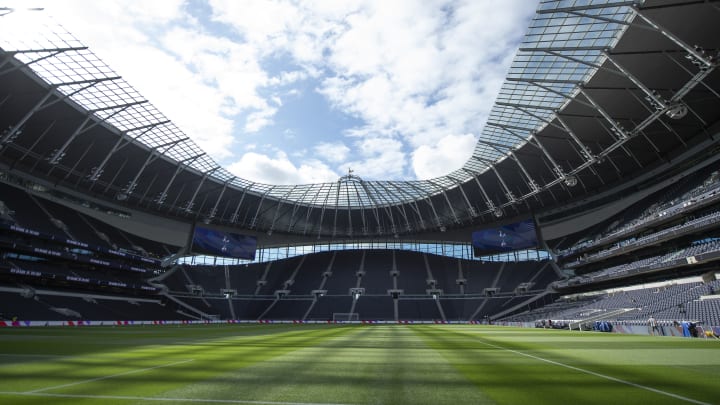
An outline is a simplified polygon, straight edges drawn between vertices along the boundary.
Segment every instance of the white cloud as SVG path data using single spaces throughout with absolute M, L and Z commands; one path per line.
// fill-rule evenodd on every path
M 263 154 L 252 152 L 247 152 L 239 160 L 229 165 L 228 170 L 232 173 L 240 177 L 267 184 L 303 184 L 336 181 L 340 176 L 323 163 L 317 160 L 304 161 L 299 167 L 292 163 L 284 152 L 279 152 L 273 157 Z
M 399 179 L 404 177 L 405 173 L 407 157 L 403 150 L 403 146 L 401 142 L 395 139 L 383 137 L 365 138 L 359 141 L 355 144 L 361 159 L 345 163 L 341 166 L 343 170 L 352 169 L 356 175 L 364 178 L 385 179 Z
M 330 143 L 324 142 L 315 146 L 314 149 L 315 153 L 321 158 L 329 162 L 337 163 L 345 161 L 351 149 L 341 142 Z
M 465 134 L 463 135 L 448 135 L 444 137 L 435 145 L 423 145 L 414 150 L 412 157 L 412 165 L 415 173 L 421 178 L 429 179 L 447 174 L 462 167 L 462 166 L 472 154 L 476 139 L 472 134 Z
M 262 110 L 254 112 L 248 115 L 246 121 L 245 128 L 244 126 L 246 132 L 257 132 L 261 129 L 273 123 L 272 116 L 277 112 L 277 108 L 267 108 Z
M 335 107 L 362 119 L 367 125 L 352 129 L 351 134 L 363 136 L 373 133 L 396 134 L 412 149 L 437 142 L 448 134 L 478 132 L 493 103 L 514 52 L 514 46 L 524 32 L 523 24 L 533 10 L 522 0 L 504 1 L 458 2 L 451 13 L 441 12 L 445 3 L 418 1 L 394 1 L 389 8 L 383 3 L 374 3 L 347 19 L 348 29 L 341 33 L 332 44 L 328 63 L 335 75 L 325 79 L 319 91 L 329 99 Z

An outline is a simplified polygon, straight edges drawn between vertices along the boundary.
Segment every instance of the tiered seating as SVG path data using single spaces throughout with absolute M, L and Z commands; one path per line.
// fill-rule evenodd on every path
M 387 291 L 393 288 L 393 280 L 390 274 L 392 268 L 391 251 L 379 250 L 381 251 L 367 251 L 365 258 L 365 267 L 364 269 L 366 273 L 362 280 L 361 287 L 365 288 L 365 295 L 388 295 Z M 352 287 L 347 285 L 347 288 Z
M 313 299 L 300 299 L 284 298 L 277 301 L 273 307 L 262 317 L 265 319 L 276 319 L 299 320 L 301 319 L 309 307 Z
M 709 283 L 694 282 L 616 292 L 608 294 L 602 294 L 571 300 L 560 300 L 555 303 L 541 308 L 504 318 L 503 321 L 529 322 L 542 319 L 566 320 L 570 321 L 581 320 L 599 314 L 619 309 L 630 309 L 630 311 L 606 320 L 615 322 L 644 323 L 651 316 L 666 323 L 683 320 L 699 321 L 707 325 L 720 326 L 720 299 L 710 299 L 700 300 L 700 297 L 720 288 L 720 280 L 715 280 Z
M 638 214 L 634 214 L 638 211 L 637 206 L 632 210 L 634 215 L 623 214 L 625 219 L 615 221 L 601 234 L 588 240 L 584 240 L 569 248 L 557 252 L 559 256 L 566 257 L 610 242 L 619 238 L 626 237 L 642 229 L 648 224 L 657 220 L 667 220 L 684 212 L 691 211 L 701 203 L 709 201 L 715 201 L 720 195 L 720 174 L 716 169 L 706 177 L 698 176 L 692 176 L 686 181 L 676 183 L 667 190 L 661 196 L 648 199 L 650 205 L 643 211 Z
M 385 296 L 370 297 L 362 296 L 357 302 L 354 312 L 358 313 L 361 320 L 394 320 L 393 305 L 393 300 L 391 296 L 387 295 Z
M 470 319 L 477 309 L 486 299 L 484 298 L 475 298 L 471 299 L 465 298 L 451 298 L 445 297 L 440 300 L 444 312 L 448 321 L 465 321 Z
M 126 300 L 89 298 L 80 294 L 63 296 L 46 294 L 36 295 L 31 298 L 26 298 L 17 293 L 5 292 L 0 292 L 0 319 L 11 319 L 16 316 L 19 320 L 61 321 L 66 320 L 91 320 L 102 321 L 125 320 L 155 320 L 186 319 L 169 306 L 164 306 L 159 303 L 138 301 L 134 301 L 130 298 Z
M 22 297 L 19 293 L 9 292 L 4 292 L 0 291 L 0 319 L 10 320 L 14 318 L 21 320 L 43 320 L 52 321 L 56 320 L 60 321 L 68 318 L 57 312 L 51 310 L 47 304 L 36 297 L 28 298 Z
M 274 300 L 274 298 L 258 298 L 254 299 L 235 299 L 232 301 L 237 319 L 246 319 L 251 320 L 258 319 Z
M 398 306 L 399 320 L 415 320 L 419 319 L 426 320 L 441 320 L 442 318 L 436 303 L 431 297 L 427 299 L 402 299 L 398 300 Z
M 432 274 L 437 282 L 436 288 L 443 290 L 444 294 L 459 294 L 460 290 L 457 281 L 459 277 L 458 272 L 458 259 L 453 259 L 449 260 L 441 256 L 433 255 L 426 255 Z
M 720 240 L 715 240 L 708 242 L 695 244 L 684 249 L 657 256 L 651 257 L 636 261 L 615 266 L 595 272 L 588 273 L 559 282 L 554 284 L 560 288 L 574 285 L 587 284 L 595 282 L 638 273 L 645 271 L 666 268 L 670 268 L 676 264 L 685 264 L 684 260 L 687 258 L 720 251 Z
M 61 230 L 52 224 L 41 208 L 29 196 L 25 191 L 9 185 L 0 182 L 0 194 L 3 201 L 7 207 L 15 212 L 14 217 L 17 224 L 27 228 L 64 238 L 69 237 Z
M 352 298 L 350 295 L 338 296 L 326 296 L 320 297 L 310 313 L 306 319 L 309 320 L 333 320 L 333 313 L 349 313 L 352 305 Z
M 23 227 L 55 236 L 61 240 L 68 238 L 107 248 L 120 248 L 144 256 L 163 257 L 179 249 L 175 247 L 171 247 L 129 234 L 65 206 L 47 199 L 30 195 L 23 190 L 12 185 L 0 183 L 0 198 L 9 209 L 15 212 L 14 217 L 16 223 Z M 59 220 L 66 227 L 67 232 L 52 223 L 51 218 Z M 110 244 L 98 236 L 98 231 L 106 235 L 110 239 Z
M 226 288 L 224 268 L 221 266 L 198 266 L 197 268 L 193 267 L 186 267 L 185 272 L 193 279 L 201 280 L 202 286 L 206 293 L 216 294 L 220 294 L 222 289 Z
M 312 290 L 316 290 L 320 286 L 322 279 L 322 275 L 326 270 L 332 256 L 332 253 L 320 253 L 318 254 L 308 255 L 298 271 L 290 288 L 292 295 L 311 295 Z
M 326 289 L 329 295 L 345 295 L 349 294 L 349 288 L 355 287 L 357 280 L 355 273 L 359 268 L 359 264 L 361 260 L 363 251 L 357 250 L 350 250 L 352 251 L 339 252 L 336 258 L 333 268 L 332 275 L 327 281 L 324 288 Z
M 360 284 L 364 291 L 354 310 L 364 319 L 394 319 L 393 299 L 387 292 L 393 288 L 392 265 L 393 251 L 387 250 L 365 252 L 354 250 L 347 251 L 324 252 L 272 262 L 267 273 L 266 285 L 262 286 L 256 300 L 250 299 L 267 267 L 266 262 L 228 267 L 231 289 L 237 290 L 238 295 L 232 299 L 235 306 L 235 317 L 243 319 L 255 319 L 264 313 L 263 319 L 302 319 L 315 298 L 311 291 L 319 289 L 331 259 L 335 257 L 331 270 L 332 274 L 322 288 L 328 292 L 318 298 L 306 319 L 311 320 L 331 320 L 334 314 L 351 312 L 352 300 L 349 290 L 357 286 L 358 278 L 356 274 L 362 263 L 365 273 Z M 453 299 L 460 294 L 456 281 L 458 277 L 458 259 L 407 251 L 395 251 L 395 257 L 399 273 L 397 286 L 404 292 L 398 296 L 399 316 L 403 319 L 419 319 L 438 320 L 442 317 L 432 296 L 428 294 L 426 256 L 432 272 L 437 271 L 441 278 L 432 273 L 443 293 L 438 296 L 449 320 L 468 319 L 485 299 Z M 512 300 L 515 288 L 521 283 L 534 282 L 533 290 L 544 290 L 548 282 L 558 278 L 547 262 L 526 262 L 510 264 L 490 263 L 464 260 L 460 262 L 475 282 L 466 294 L 482 295 L 482 289 L 497 284 L 502 296 L 490 299 L 483 309 L 483 314 L 506 309 Z M 221 298 L 220 290 L 226 288 L 224 266 L 187 266 L 170 275 L 163 283 L 172 291 L 186 297 L 189 292 L 185 285 L 200 285 L 212 308 L 218 307 L 214 300 Z M 284 290 L 286 286 L 290 293 L 273 304 L 276 290 Z M 222 306 L 212 310 L 224 317 L 226 310 Z M 442 288 L 443 283 L 450 283 L 451 289 Z M 294 276 L 292 286 L 287 283 Z
M 465 262 L 466 265 L 463 268 L 464 275 L 467 280 L 465 291 L 466 294 L 471 293 L 482 293 L 483 289 L 493 287 L 493 282 L 498 273 L 503 265 L 503 263 L 495 262 Z
M 238 295 L 253 295 L 257 287 L 257 282 L 262 276 L 264 271 L 265 263 L 261 265 L 253 265 L 229 266 L 229 272 L 231 287 L 237 290 Z
M 576 297 L 572 299 L 560 299 L 553 303 L 541 307 L 503 318 L 502 321 L 515 322 L 531 322 L 542 319 L 569 319 L 568 314 L 584 311 L 579 309 L 594 302 L 599 298 L 595 297 Z
M 261 287 L 257 295 L 273 295 L 276 291 L 285 289 L 285 283 L 290 277 L 292 273 L 299 263 L 302 257 L 295 257 L 289 259 L 278 261 L 273 263 L 265 278 L 266 284 Z
M 427 278 L 427 273 L 425 264 L 424 255 L 419 255 L 414 253 L 400 251 L 396 253 L 396 265 L 399 272 L 398 281 L 398 288 L 404 290 L 404 294 L 425 294 L 428 287 L 426 282 Z
M 675 226 L 670 227 L 654 233 L 637 238 L 632 238 L 620 241 L 608 248 L 585 256 L 581 259 L 569 263 L 564 266 L 569 267 L 575 267 L 581 264 L 601 260 L 619 252 L 625 252 L 633 250 L 648 244 L 656 242 L 686 232 L 690 232 L 704 227 L 720 225 L 720 212 L 715 211 Z
M 81 217 L 76 211 L 56 203 L 38 198 L 36 201 L 43 207 L 45 211 L 49 212 L 52 218 L 59 220 L 66 226 L 73 239 L 83 241 L 93 241 L 102 246 L 111 247 L 112 246 L 99 239 L 96 233 Z

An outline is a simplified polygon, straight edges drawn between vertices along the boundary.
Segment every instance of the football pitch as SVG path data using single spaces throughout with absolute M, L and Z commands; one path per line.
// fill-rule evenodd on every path
M 267 404 L 272 405 L 389 404 L 720 404 L 720 341 L 710 340 L 464 325 L 206 325 L 61 328 L 9 328 L 0 330 L 0 404 Z

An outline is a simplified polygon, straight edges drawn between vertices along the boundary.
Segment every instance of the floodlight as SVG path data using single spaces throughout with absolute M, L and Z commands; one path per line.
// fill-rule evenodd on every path
M 688 111 L 688 107 L 683 104 L 676 104 L 672 106 L 664 113 L 670 118 L 673 119 L 681 119 L 685 117 Z

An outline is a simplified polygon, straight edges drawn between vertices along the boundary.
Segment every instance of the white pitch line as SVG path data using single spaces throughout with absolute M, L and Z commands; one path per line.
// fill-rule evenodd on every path
M 193 359 L 185 360 L 151 367 L 140 369 L 132 370 L 124 372 L 111 375 L 84 380 L 65 384 L 42 388 L 34 390 L 24 392 L 24 394 L 35 394 L 44 391 L 68 387 L 87 383 L 97 381 L 103 380 L 120 376 L 125 375 L 132 374 L 175 365 L 180 364 L 187 363 L 195 360 Z
M 510 349 L 499 346 L 479 340 L 479 342 L 485 345 L 523 356 L 535 359 L 540 361 L 559 366 L 577 371 L 605 379 L 624 384 L 674 398 L 684 401 L 700 405 L 713 405 L 710 403 L 704 402 L 669 392 L 624 380 L 618 378 L 588 370 L 562 363 L 515 350 Z
M 18 392 L 0 391 L 0 395 L 37 396 L 51 398 L 67 398 L 90 399 L 122 400 L 137 401 L 179 402 L 200 403 L 238 404 L 261 405 L 350 405 L 352 404 L 329 403 L 295 402 L 249 400 L 215 399 L 187 398 L 153 397 L 129 396 L 99 395 L 65 394 L 58 394 L 38 392 Z

